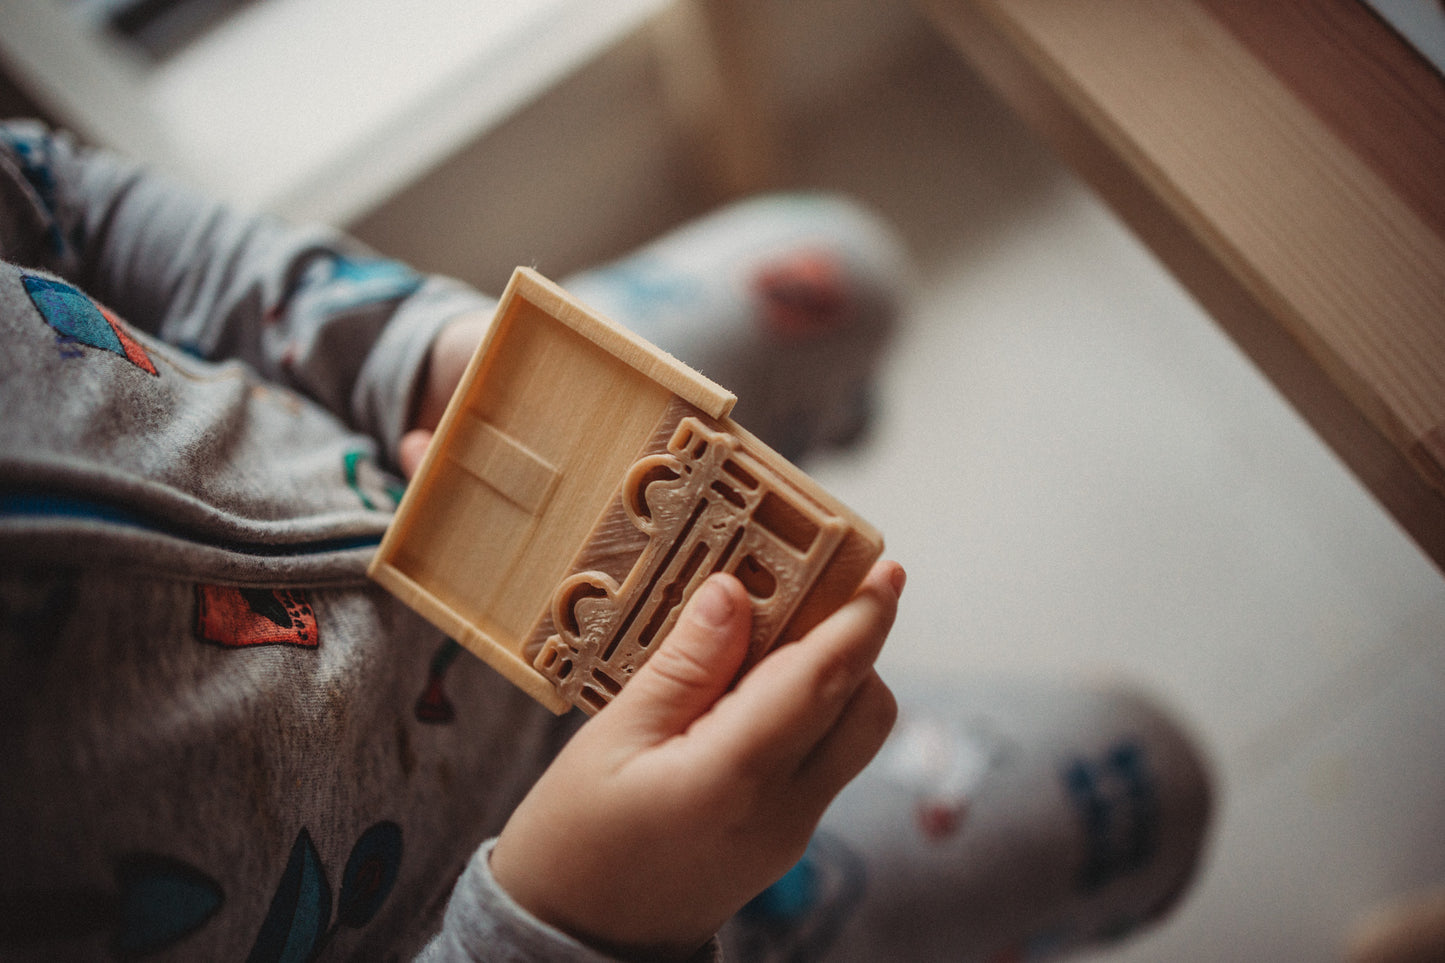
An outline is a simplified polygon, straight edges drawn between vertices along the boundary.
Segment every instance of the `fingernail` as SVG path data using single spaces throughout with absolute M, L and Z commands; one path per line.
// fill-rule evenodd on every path
M 896 596 L 901 596 L 906 584 L 907 578 L 906 572 L 901 565 L 895 566 L 889 580 Z
M 732 617 L 735 603 L 732 597 L 716 579 L 710 578 L 699 587 L 692 601 L 692 611 L 694 616 L 700 623 L 716 628 L 725 625 Z

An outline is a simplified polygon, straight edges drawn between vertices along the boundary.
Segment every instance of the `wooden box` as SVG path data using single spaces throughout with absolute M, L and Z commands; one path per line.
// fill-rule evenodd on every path
M 587 308 L 535 272 L 519 267 L 502 295 L 490 332 L 478 348 L 370 568 L 371 577 L 556 713 L 574 704 L 591 713 L 605 705 L 664 638 L 693 590 L 713 571 L 733 572 L 748 589 L 754 614 L 748 666 L 778 643 L 796 639 L 848 599 L 883 548 L 875 529 L 728 417 L 736 397 L 658 349 Z

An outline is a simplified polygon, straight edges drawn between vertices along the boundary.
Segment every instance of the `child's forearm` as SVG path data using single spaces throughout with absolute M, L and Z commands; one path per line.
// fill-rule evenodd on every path
M 68 137 L 31 123 L 0 125 L 0 176 L 5 176 L 5 256 L 50 270 L 77 284 L 136 327 L 211 360 L 237 358 L 256 368 L 264 377 L 313 397 L 355 428 L 376 437 L 393 457 L 409 421 L 418 378 L 435 336 L 451 319 L 471 311 L 489 312 L 494 302 L 458 282 L 422 275 L 397 262 L 378 257 L 345 235 L 322 227 L 296 227 L 267 216 L 239 212 L 112 154 L 80 148 Z

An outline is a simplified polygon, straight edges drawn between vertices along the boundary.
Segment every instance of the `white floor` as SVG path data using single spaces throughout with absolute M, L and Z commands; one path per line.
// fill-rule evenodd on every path
M 881 419 L 865 447 L 806 466 L 820 481 L 881 527 L 911 581 L 884 667 L 971 676 L 996 672 L 1125 677 L 1154 692 L 1189 722 L 1215 763 L 1221 786 L 1219 819 L 1202 878 L 1179 912 L 1154 932 L 1102 955 L 1107 960 L 1322 962 L 1341 958 L 1351 924 L 1381 900 L 1445 881 L 1445 581 L 1193 302 L 1081 183 L 1050 157 L 943 45 L 921 30 L 916 49 L 884 78 L 842 85 L 787 134 L 795 182 L 850 190 L 892 218 L 909 240 L 920 266 L 916 302 L 885 372 Z M 422 263 L 494 285 L 519 261 L 562 277 L 587 255 L 606 256 L 663 225 L 666 191 L 686 187 L 687 177 L 626 168 L 626 147 L 658 134 L 656 105 L 601 124 L 586 108 L 589 73 L 361 227 L 373 242 Z M 541 149 L 572 157 L 581 141 L 593 148 L 587 165 L 537 165 Z M 620 102 L 646 77 L 623 78 Z M 467 177 L 488 184 L 479 199 Z
M 1222 803 L 1207 865 L 1192 898 L 1162 928 L 1100 958 L 1185 961 L 1322 961 L 1342 958 L 1350 925 L 1377 902 L 1445 879 L 1445 580 L 1168 274 L 1077 179 L 1060 167 L 971 76 L 944 57 L 927 55 L 893 83 L 865 92 L 814 132 L 804 168 L 818 181 L 848 187 L 890 213 L 914 242 L 922 270 L 916 306 L 887 369 L 883 418 L 867 448 L 811 466 L 813 475 L 880 526 L 912 579 L 885 663 L 963 675 L 998 672 L 1125 676 L 1157 694 L 1192 726 L 1218 768 Z

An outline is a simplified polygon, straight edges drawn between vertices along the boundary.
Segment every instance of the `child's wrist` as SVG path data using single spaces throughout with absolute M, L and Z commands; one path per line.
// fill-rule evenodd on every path
M 409 429 L 435 429 L 477 346 L 483 338 L 490 323 L 490 315 L 481 311 L 470 311 L 459 315 L 441 327 L 434 338 L 418 380 L 419 389 L 408 424 Z
M 598 952 L 623 963 L 685 963 L 689 961 L 714 959 L 714 934 L 708 933 L 693 938 L 665 939 L 651 944 L 617 937 L 601 935 L 564 913 L 554 912 L 542 905 L 543 901 L 534 897 L 525 881 L 511 878 L 505 852 L 500 874 L 494 855 L 501 842 L 500 838 L 488 855 L 489 868 L 495 885 L 505 893 L 516 906 L 537 921 Z

